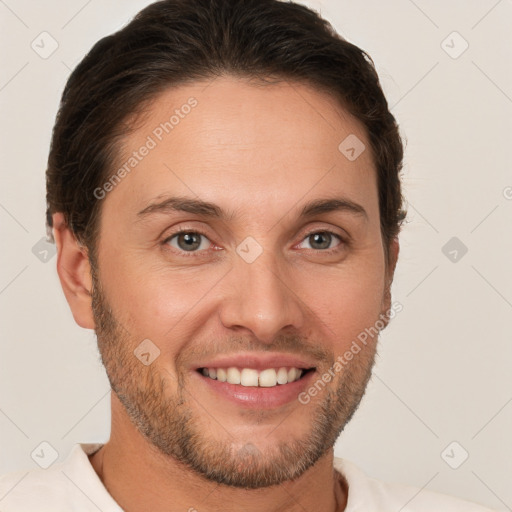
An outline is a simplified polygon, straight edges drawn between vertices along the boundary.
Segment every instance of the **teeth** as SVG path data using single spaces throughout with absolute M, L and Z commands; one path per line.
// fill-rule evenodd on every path
M 301 370 L 298 369 L 294 367 L 293 367 L 288 370 L 287 375 L 288 382 L 296 381 L 301 374 Z
M 286 369 L 286 368 L 281 367 L 277 372 L 277 383 L 280 384 L 284 384 L 288 383 L 288 372 Z
M 227 382 L 231 384 L 240 384 L 247 387 L 273 387 L 293 382 L 297 380 L 301 377 L 303 370 L 293 367 L 289 368 L 281 367 L 276 369 L 270 368 L 258 372 L 258 370 L 249 368 L 244 368 L 240 371 L 237 367 L 230 367 L 228 368 L 202 368 L 201 373 L 205 376 L 223 382 Z
M 272 387 L 276 386 L 277 382 L 277 375 L 275 370 L 273 369 L 266 369 L 262 371 L 261 371 L 259 375 L 259 383 L 260 387 Z
M 231 384 L 240 384 L 241 382 L 241 376 L 240 372 L 237 368 L 233 367 L 231 367 L 227 369 L 227 382 Z
M 240 381 L 241 385 L 246 386 L 258 386 L 258 371 L 253 369 L 244 368 L 241 373 Z

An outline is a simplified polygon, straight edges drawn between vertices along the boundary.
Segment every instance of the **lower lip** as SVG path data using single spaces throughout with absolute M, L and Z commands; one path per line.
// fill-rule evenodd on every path
M 204 376 L 196 371 L 196 377 L 200 379 L 205 385 L 218 394 L 242 407 L 257 409 L 270 409 L 282 406 L 294 401 L 298 401 L 298 395 L 308 387 L 316 371 L 308 371 L 303 377 L 298 380 L 291 383 L 269 387 L 253 387 L 245 386 L 223 382 Z

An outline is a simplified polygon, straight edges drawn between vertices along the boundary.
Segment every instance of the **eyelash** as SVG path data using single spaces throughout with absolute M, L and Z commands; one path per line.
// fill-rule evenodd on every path
M 328 255 L 334 254 L 340 251 L 343 247 L 348 245 L 348 241 L 336 232 L 325 229 L 316 229 L 309 232 L 302 238 L 301 243 L 312 235 L 319 233 L 327 233 L 338 239 L 340 243 L 333 248 L 322 250 L 309 249 L 307 250 Z M 167 237 L 162 241 L 162 245 L 168 247 L 170 240 L 181 234 L 188 233 L 196 234 L 204 236 L 211 243 L 212 243 L 207 234 L 196 228 L 192 229 L 180 228 L 172 234 Z M 181 256 L 188 257 L 200 257 L 205 255 L 200 253 L 207 253 L 209 250 L 193 251 L 188 252 L 170 247 L 172 248 L 167 249 L 173 252 L 178 251 Z

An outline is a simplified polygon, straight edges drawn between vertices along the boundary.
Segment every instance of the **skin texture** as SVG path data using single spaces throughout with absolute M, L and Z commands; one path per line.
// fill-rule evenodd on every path
M 197 105 L 157 142 L 156 146 L 103 198 L 96 268 L 90 266 L 86 249 L 77 244 L 59 212 L 54 217 L 59 277 L 77 324 L 97 331 L 99 349 L 112 386 L 112 427 L 110 440 L 90 461 L 111 494 L 126 512 L 141 510 L 243 510 L 247 511 L 344 510 L 347 486 L 332 467 L 334 442 L 360 401 L 370 375 L 376 349 L 377 337 L 369 338 L 367 345 L 306 405 L 294 400 L 275 408 L 245 408 L 212 391 L 196 370 L 197 363 L 220 355 L 281 353 L 303 357 L 315 367 L 311 382 L 319 380 L 365 328 L 373 326 L 390 307 L 390 287 L 398 252 L 398 240 L 390 245 L 390 261 L 386 263 L 380 228 L 376 171 L 363 127 L 329 96 L 300 84 L 283 83 L 261 86 L 228 76 L 164 91 L 155 101 L 124 142 L 117 168 L 122 166 L 158 127 L 193 96 Z M 141 217 L 138 212 L 170 195 L 212 202 L 227 212 L 224 220 L 185 212 L 167 211 Z M 345 197 L 365 208 L 365 216 L 344 210 L 321 213 L 306 219 L 299 218 L 300 211 L 309 200 Z M 337 148 L 349 134 L 355 134 L 368 148 L 354 161 L 349 161 Z M 152 363 L 144 366 L 133 352 L 147 338 L 161 351 Z M 236 250 L 248 236 L 255 240 L 263 252 L 250 264 Z M 176 233 L 177 229 L 203 234 L 193 253 Z M 316 240 L 310 235 L 327 232 L 341 236 Z

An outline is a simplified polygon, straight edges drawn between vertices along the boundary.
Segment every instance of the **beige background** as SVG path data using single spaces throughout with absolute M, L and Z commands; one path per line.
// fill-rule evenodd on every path
M 465 497 L 503 511 L 512 509 L 512 337 L 509 323 L 512 316 L 512 169 L 510 156 L 512 125 L 512 1 L 312 0 L 305 3 L 320 10 L 343 35 L 369 52 L 375 61 L 387 95 L 408 142 L 404 181 L 410 216 L 401 239 L 401 253 L 393 295 L 405 307 L 383 334 L 375 373 L 362 406 L 336 445 L 336 454 L 352 460 L 372 476 Z M 70 71 L 98 39 L 124 25 L 148 1 L 115 0 L 0 0 L 0 33 L 1 185 L 0 192 L 1 260 L 0 271 L 1 345 L 0 368 L 0 472 L 35 467 L 30 455 L 43 440 L 51 444 L 62 460 L 75 442 L 105 441 L 109 431 L 109 387 L 95 347 L 94 334 L 76 327 L 59 286 L 52 249 L 44 247 L 44 175 L 50 135 L 62 89 Z M 52 44 L 59 44 L 53 54 L 43 59 L 39 53 L 52 50 Z M 457 470 L 448 466 L 459 464 L 467 452 L 470 456 Z M 455 245 L 442 249 L 453 236 Z M 462 257 L 461 243 L 469 250 Z

